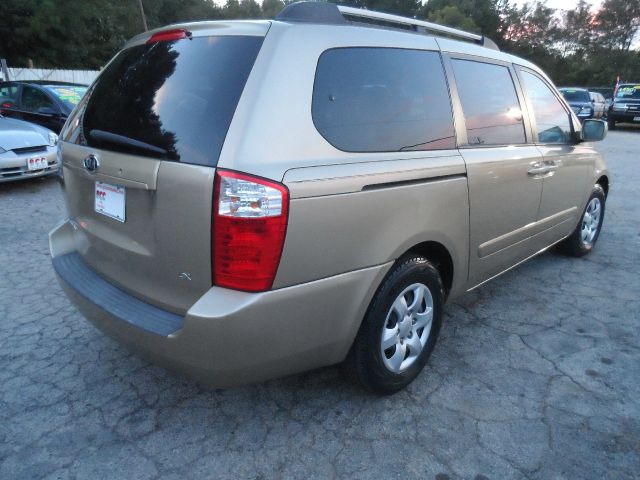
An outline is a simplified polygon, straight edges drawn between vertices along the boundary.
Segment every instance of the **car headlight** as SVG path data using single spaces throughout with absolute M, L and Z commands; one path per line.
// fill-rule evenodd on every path
M 58 135 L 52 132 L 49 132 L 48 136 L 49 140 L 49 146 L 51 146 L 53 147 L 57 145 L 58 139 Z
M 616 104 L 614 103 L 612 107 L 614 109 L 612 110 L 625 111 L 627 108 L 627 104 L 620 103 Z

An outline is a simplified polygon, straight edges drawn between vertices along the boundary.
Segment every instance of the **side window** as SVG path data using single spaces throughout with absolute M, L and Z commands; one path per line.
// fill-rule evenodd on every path
M 533 113 L 537 127 L 538 139 L 539 143 L 569 143 L 571 138 L 571 128 L 569 115 L 548 85 L 535 75 L 523 70 L 521 70 L 525 91 L 531 102 Z
M 312 115 L 316 128 L 327 141 L 340 150 L 351 152 L 379 152 L 446 149 L 455 148 L 455 136 L 449 94 L 439 54 L 435 52 L 390 48 L 358 48 L 333 49 L 323 52 L 318 62 L 313 92 Z
M 458 93 L 461 101 L 465 119 L 467 134 L 467 140 L 470 145 L 500 145 L 521 144 L 526 142 L 525 132 L 522 113 L 511 74 L 507 67 L 499 65 L 466 60 L 454 59 L 452 62 Z
M 8 85 L 0 85 L 0 108 L 13 108 L 18 102 L 18 98 L 19 86 L 10 84 Z
M 22 92 L 22 96 L 21 109 L 30 112 L 38 112 L 39 109 L 47 107 L 55 110 L 55 106 L 45 93 L 35 88 L 24 85 Z

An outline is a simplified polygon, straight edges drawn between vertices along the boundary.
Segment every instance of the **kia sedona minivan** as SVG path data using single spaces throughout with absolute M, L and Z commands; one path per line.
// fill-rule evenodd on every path
M 88 320 L 113 338 L 160 364 L 210 384 L 225 387 L 277 377 L 342 362 L 366 388 L 388 394 L 405 387 L 419 374 L 434 348 L 441 326 L 444 304 L 552 246 L 579 257 L 593 250 L 602 226 L 610 182 L 607 168 L 591 142 L 605 137 L 606 123 L 596 120 L 579 121 L 547 76 L 531 62 L 500 52 L 488 38 L 418 20 L 326 3 L 304 2 L 287 6 L 274 21 L 221 21 L 180 24 L 138 35 L 106 66 L 69 119 L 59 141 L 68 217 L 50 233 L 51 257 L 62 287 Z

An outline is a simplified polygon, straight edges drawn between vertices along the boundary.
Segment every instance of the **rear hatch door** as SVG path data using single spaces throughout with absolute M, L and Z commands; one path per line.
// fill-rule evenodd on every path
M 218 24 L 213 31 L 180 29 L 175 34 L 160 36 L 158 41 L 143 41 L 124 49 L 106 67 L 70 119 L 62 135 L 62 152 L 66 201 L 70 218 L 76 226 L 81 237 L 79 252 L 90 267 L 117 286 L 143 300 L 175 313 L 184 313 L 211 285 L 211 210 L 215 167 L 231 120 L 268 28 L 268 22 L 253 27 Z

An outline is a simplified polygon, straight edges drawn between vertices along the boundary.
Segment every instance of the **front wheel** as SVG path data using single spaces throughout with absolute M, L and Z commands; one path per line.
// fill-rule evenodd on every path
M 581 219 L 573 233 L 559 244 L 559 249 L 565 253 L 574 256 L 583 256 L 591 252 L 599 236 L 602 226 L 604 218 L 606 197 L 603 188 L 597 183 L 593 189 L 585 208 Z
M 616 127 L 616 123 L 614 119 L 609 116 L 607 119 L 608 129 L 610 130 L 614 130 Z
M 389 394 L 397 392 L 412 382 L 424 367 L 434 347 L 440 330 L 444 293 L 443 285 L 438 271 L 426 258 L 416 255 L 410 255 L 398 261 L 389 273 L 375 295 L 364 319 L 346 363 L 347 368 L 353 373 L 359 382 L 368 389 L 383 394 Z

